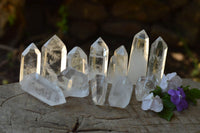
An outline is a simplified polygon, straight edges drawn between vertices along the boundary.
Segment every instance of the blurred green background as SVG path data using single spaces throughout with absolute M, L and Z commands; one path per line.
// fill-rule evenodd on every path
M 145 29 L 150 38 L 150 44 L 160 35 L 167 43 L 169 47 L 165 73 L 173 72 L 176 71 L 182 78 L 190 78 L 199 81 L 200 77 L 200 39 L 199 35 L 200 31 L 200 0 L 165 0 L 139 0 L 141 1 L 135 0 L 0 0 L 0 84 L 6 84 L 18 81 L 19 76 L 20 56 L 23 50 L 33 41 L 39 48 L 51 37 L 56 34 L 62 39 L 69 51 L 75 46 L 80 46 L 88 55 L 90 46 L 100 35 L 110 48 L 110 55 L 112 55 L 114 50 L 124 44 L 128 52 L 130 51 L 132 40 L 135 34 L 141 30 Z

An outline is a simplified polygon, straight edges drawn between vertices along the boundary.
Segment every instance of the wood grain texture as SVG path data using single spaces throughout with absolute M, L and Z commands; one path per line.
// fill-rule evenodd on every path
M 84 98 L 67 98 L 67 102 L 66 104 L 54 107 L 51 107 L 43 103 L 31 96 L 21 90 L 18 83 L 11 84 L 0 86 L 0 133 L 56 133 L 79 132 L 95 132 L 99 133 L 108 132 L 135 132 L 133 133 L 142 132 L 165 132 L 196 133 L 200 132 L 200 100 L 198 100 L 197 106 L 190 105 L 188 110 L 181 112 L 174 111 L 174 115 L 173 119 L 169 122 L 163 119 L 158 117 L 156 113 L 149 111 L 141 111 L 141 103 L 136 101 L 133 92 L 133 95 L 130 104 L 124 109 L 113 108 L 108 106 L 101 107 L 99 106 L 95 106 L 91 100 L 91 96 Z M 194 82 L 188 79 L 184 79 L 184 84 L 190 85 L 194 87 L 200 88 L 200 83 Z

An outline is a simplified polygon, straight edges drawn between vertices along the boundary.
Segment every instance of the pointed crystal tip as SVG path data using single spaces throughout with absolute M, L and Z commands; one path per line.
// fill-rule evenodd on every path
M 39 49 L 37 47 L 34 43 L 32 43 L 23 51 L 22 56 L 24 56 L 31 50 L 37 50 L 36 53 L 39 53 Z
M 65 45 L 60 38 L 56 35 L 53 36 L 42 46 L 47 47 L 50 45 L 55 45 L 55 44 L 59 46 L 65 46 Z
M 100 36 L 92 45 L 91 47 L 97 47 L 98 48 L 100 46 L 104 48 L 108 49 L 108 47 L 104 41 Z
M 114 51 L 114 55 L 119 55 L 128 56 L 126 49 L 124 46 L 125 45 L 122 45 Z
M 161 47 L 162 45 L 163 49 L 167 49 L 168 47 L 166 43 L 163 39 L 163 38 L 159 36 L 153 43 L 152 46 L 154 44 L 155 45 L 159 45 L 156 47 Z
M 146 39 L 149 38 L 147 34 L 144 29 L 142 30 L 135 35 L 135 37 L 142 39 Z
M 87 55 L 85 53 L 80 47 L 77 46 L 73 48 L 68 54 L 68 55 L 79 54 L 81 58 L 82 57 L 87 57 Z

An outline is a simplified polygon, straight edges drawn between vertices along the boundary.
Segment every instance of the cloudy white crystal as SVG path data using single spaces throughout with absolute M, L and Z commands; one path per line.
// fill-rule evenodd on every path
M 52 83 L 38 74 L 37 73 L 33 73 L 29 75 L 26 75 L 22 81 L 20 82 L 21 86 L 22 89 L 31 95 L 35 97 L 41 101 L 51 106 L 59 105 L 62 104 L 66 103 L 66 101 L 62 91 L 58 86 Z
M 68 96 L 75 97 L 85 97 L 89 95 L 89 91 L 88 76 L 85 74 L 76 70 L 76 69 L 70 67 L 69 66 L 66 70 L 62 71 L 60 75 L 59 74 L 57 83 L 58 85 L 62 90 L 65 96 L 66 97 L 70 97 Z
M 108 76 L 108 80 L 111 84 L 112 83 L 120 76 L 126 76 L 127 74 L 128 57 L 128 56 L 127 52 L 124 46 L 123 45 L 121 46 L 114 51 L 114 55 L 111 58 L 109 63 Z
M 149 49 L 149 38 L 145 31 L 143 30 L 141 31 L 135 35 L 133 41 L 131 49 L 129 62 L 128 69 L 128 77 L 132 84 L 136 84 L 137 80 L 142 76 L 146 76 L 147 68 L 148 57 Z
M 109 100 L 109 105 L 115 107 L 124 108 L 129 104 L 132 94 L 133 87 L 131 82 L 129 81 L 127 77 L 118 77 L 118 78 L 114 83 L 113 85 L 112 83 L 112 87 L 109 95 L 108 102 Z

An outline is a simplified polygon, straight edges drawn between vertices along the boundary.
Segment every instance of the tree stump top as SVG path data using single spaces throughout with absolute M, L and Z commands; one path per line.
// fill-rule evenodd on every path
M 106 132 L 173 132 L 182 132 L 180 133 L 189 132 L 193 132 L 195 133 L 200 132 L 200 100 L 198 100 L 197 106 L 189 105 L 188 109 L 181 112 L 174 111 L 174 115 L 171 121 L 169 122 L 159 117 L 156 113 L 149 111 L 143 111 L 141 108 L 141 102 L 137 102 L 133 92 L 133 95 L 129 105 L 124 109 L 115 108 L 107 106 L 102 106 L 102 107 L 94 105 L 91 99 L 91 95 L 85 98 L 67 98 L 67 103 L 63 105 L 52 107 L 45 104 L 21 90 L 18 82 L 13 84 L 5 85 L 0 86 L 0 133 L 55 133 L 78 132 L 99 132 L 97 133 Z M 192 87 L 200 88 L 200 83 L 187 79 L 184 79 L 184 85 L 189 85 Z

